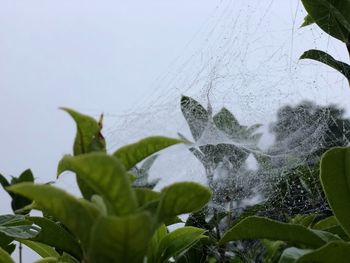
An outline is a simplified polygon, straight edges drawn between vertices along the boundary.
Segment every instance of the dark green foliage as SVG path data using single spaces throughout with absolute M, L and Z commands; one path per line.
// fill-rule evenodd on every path
M 350 12 L 350 2 L 343 0 L 301 0 L 305 8 L 308 13 L 302 26 L 306 26 L 315 23 L 324 31 L 331 36 L 340 40 L 345 44 L 350 55 L 350 16 L 348 15 Z M 309 50 L 302 55 L 300 59 L 312 59 L 330 66 L 344 75 L 350 83 L 350 73 L 349 75 L 350 65 L 335 59 L 330 55 L 322 51 L 316 50 Z
M 30 211 L 21 211 L 19 210 L 31 204 L 31 200 L 28 199 L 20 195 L 15 194 L 10 192 L 6 190 L 6 187 L 20 183 L 25 182 L 34 182 L 34 177 L 30 169 L 26 169 L 19 177 L 12 177 L 11 181 L 9 183 L 7 180 L 4 176 L 0 174 L 0 182 L 1 184 L 11 197 L 12 198 L 11 205 L 12 209 L 15 213 L 24 214 L 28 213 Z
M 320 177 L 326 196 L 334 214 L 333 216 L 317 222 L 315 215 L 311 215 L 295 218 L 291 224 L 282 223 L 268 219 L 256 217 L 248 217 L 229 230 L 220 241 L 220 244 L 239 239 L 257 239 L 264 238 L 286 242 L 291 246 L 282 253 L 279 262 L 334 262 L 347 262 L 344 260 L 350 256 L 350 243 L 348 242 L 350 235 L 350 192 L 349 187 L 350 175 L 348 167 L 350 163 L 350 148 L 342 148 L 338 147 L 330 150 L 325 153 L 322 158 L 320 168 Z

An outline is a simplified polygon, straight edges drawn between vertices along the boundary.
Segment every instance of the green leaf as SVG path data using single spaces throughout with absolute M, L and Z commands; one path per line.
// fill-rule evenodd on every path
M 349 262 L 350 254 L 350 244 L 345 242 L 337 241 L 335 242 L 331 242 L 320 248 L 304 255 L 297 260 L 296 263 L 311 263 L 309 262 L 326 263 L 332 262 L 341 263 L 347 263 Z
M 294 263 L 302 256 L 312 251 L 311 249 L 300 249 L 295 247 L 291 247 L 284 250 L 280 258 L 279 263 Z
M 158 254 L 158 262 L 168 262 L 167 260 L 171 258 L 179 255 L 194 245 L 201 239 L 207 237 L 204 236 L 205 230 L 199 228 L 191 227 L 183 227 L 179 228 L 168 234 L 162 239 L 159 245 Z
M 167 227 L 163 224 L 162 224 L 155 232 L 153 235 L 148 248 L 147 257 L 147 262 L 150 263 L 156 263 L 159 249 L 159 244 L 160 246 L 161 241 L 168 233 Z
M 30 238 L 34 237 L 38 234 L 39 230 L 38 228 L 32 225 L 32 223 L 27 221 L 24 216 L 20 215 L 1 215 L 0 218 L 0 233 L 1 233 L 10 238 L 10 239 L 7 240 L 8 243 L 12 241 L 12 238 Z M 6 238 L 2 237 L 0 238 L 2 239 L 1 243 L 5 242 L 6 245 Z
M 34 177 L 30 169 L 26 169 L 18 178 L 16 177 L 12 178 L 10 184 L 0 173 L 0 182 L 7 192 L 6 188 L 7 186 L 16 184 L 22 182 L 34 182 Z M 32 202 L 26 198 L 22 196 L 11 193 L 8 192 L 12 199 L 11 204 L 12 210 L 17 214 L 25 214 L 30 212 L 30 210 L 24 211 L 18 211 Z
M 14 251 L 16 249 L 16 245 L 13 243 L 9 244 L 8 244 L 4 246 L 0 246 L 0 247 L 6 251 L 7 253 L 11 255 Z
M 159 200 L 161 196 L 161 193 L 157 192 L 154 191 L 147 188 L 138 188 L 134 189 L 138 201 L 139 207 L 141 207 L 152 201 Z
M 75 156 L 87 153 L 94 152 L 106 152 L 106 145 L 105 140 L 101 133 L 102 127 L 102 116 L 100 122 L 98 122 L 93 118 L 89 116 L 82 114 L 70 109 L 66 108 L 60 108 L 65 111 L 72 117 L 75 122 L 77 127 L 77 131 L 74 143 L 73 149 L 73 153 Z M 85 199 L 90 200 L 92 195 L 94 194 L 92 190 L 82 181 L 77 176 L 77 182 L 80 190 Z
M 75 122 L 77 126 L 77 132 L 74 143 L 73 150 L 74 155 L 78 155 L 87 153 L 91 152 L 100 151 L 105 152 L 106 150 L 105 140 L 101 134 L 102 124 L 98 122 L 93 118 L 89 116 L 80 113 L 68 108 L 60 108 L 65 111 L 72 117 Z
M 285 246 L 285 243 L 282 241 L 272 241 L 264 239 L 260 242 L 264 245 L 265 250 L 264 257 L 264 262 L 273 263 L 271 262 L 276 262 L 278 258 L 280 258 L 282 251 L 282 250 Z
M 83 199 L 78 199 L 64 191 L 50 185 L 38 185 L 30 183 L 21 183 L 7 188 L 8 190 L 26 197 L 35 201 L 41 209 L 60 221 L 74 234 L 78 237 L 84 246 L 87 246 L 90 236 L 90 230 L 93 225 L 94 221 L 98 218 L 100 214 L 98 209 L 94 205 Z
M 0 232 L 8 236 L 8 237 L 25 239 L 35 237 L 38 233 L 39 231 L 40 230 L 30 225 L 20 225 L 18 226 L 0 226 Z
M 350 81 L 350 65 L 347 64 L 343 62 L 336 60 L 331 56 L 325 52 L 318 50 L 309 50 L 304 53 L 300 58 L 301 59 L 310 59 L 318 61 L 331 67 L 336 70 L 342 74 Z
M 148 157 L 153 154 L 170 146 L 181 143 L 184 143 L 185 141 L 177 139 L 164 137 L 160 136 L 155 136 L 153 137 L 149 137 L 141 140 L 135 143 L 124 146 L 119 149 L 113 153 L 113 156 L 117 157 L 123 164 L 128 171 L 135 166 L 135 165 Z
M 349 41 L 350 23 L 350 15 L 349 17 L 350 9 L 350 1 L 330 0 L 301 0 L 304 6 L 309 15 L 320 28 L 330 35 L 346 43 Z
M 0 247 L 4 248 L 8 246 L 14 239 L 15 238 L 9 237 L 6 235 L 0 232 Z M 10 251 L 5 250 L 8 252 Z
M 10 185 L 9 184 L 9 183 L 7 179 L 1 174 L 0 175 L 0 183 L 3 187 L 4 188 Z
M 208 113 L 204 107 L 199 103 L 195 100 L 191 98 L 186 96 L 182 96 L 181 101 L 181 110 L 184 117 L 187 122 L 194 140 L 197 141 L 201 136 L 208 123 L 209 119 L 209 117 Z
M 79 263 L 80 261 L 79 262 L 75 260 L 75 259 L 64 253 L 63 254 L 63 255 L 59 257 L 47 257 L 34 262 L 35 263 Z
M 99 195 L 93 195 L 91 199 L 91 202 L 95 204 L 100 211 L 102 215 L 107 215 L 108 213 L 107 207 L 103 198 Z
M 22 215 L 16 215 L 9 214 L 5 215 L 0 215 L 0 226 L 7 226 L 15 224 L 20 223 L 26 220 L 26 217 Z
M 130 172 L 127 172 L 127 174 L 129 181 L 131 184 L 134 183 L 134 182 L 137 178 L 134 173 Z
M 242 128 L 238 121 L 235 117 L 228 109 L 224 108 L 222 108 L 213 118 L 214 124 L 215 122 L 216 127 L 227 134 L 234 136 L 237 136 L 241 129 Z
M 54 257 L 46 257 L 48 258 L 44 258 L 36 261 L 33 263 L 67 263 L 65 262 L 60 262 L 58 258 Z
M 182 183 L 176 183 L 162 189 L 160 203 L 158 209 L 158 219 L 161 221 L 167 219 L 172 218 L 178 215 L 194 212 L 199 210 L 205 206 L 211 197 L 211 192 L 207 188 L 200 185 L 196 183 L 190 182 L 184 182 Z
M 102 263 L 108 262 L 111 263 L 118 262 L 138 263 L 142 262 L 146 254 L 148 245 L 152 235 L 152 217 L 147 211 L 142 213 L 119 217 L 112 216 L 104 217 L 100 217 L 96 223 L 92 233 L 91 242 L 87 262 Z
M 137 208 L 137 200 L 135 194 L 132 189 L 126 172 L 121 162 L 112 156 L 107 155 L 103 153 L 90 153 L 88 154 L 73 157 L 71 156 L 65 156 L 60 162 L 58 168 L 58 174 L 68 170 L 74 172 L 93 192 L 102 196 L 106 202 L 109 212 L 115 215 L 125 215 L 134 212 Z
M 82 252 L 79 244 L 75 237 L 65 229 L 58 224 L 52 221 L 47 218 L 41 217 L 28 217 L 28 219 L 40 227 L 41 229 L 40 233 L 36 237 L 31 240 L 33 241 L 37 241 L 56 248 L 61 251 L 64 251 L 79 259 L 83 258 L 82 257 Z
M 316 223 L 313 227 L 313 229 L 322 230 L 324 230 L 338 225 L 339 224 L 335 216 L 330 216 Z
M 305 215 L 297 215 L 293 218 L 291 219 L 289 223 L 302 225 L 306 227 L 310 227 L 313 223 L 315 219 L 316 217 L 317 219 L 317 214 L 307 214 Z
M 20 242 L 30 248 L 44 258 L 47 257 L 58 257 L 61 256 L 57 253 L 55 249 L 50 246 L 46 245 L 42 243 L 29 240 L 19 240 Z
M 308 14 L 308 15 L 305 16 L 303 24 L 302 23 L 301 27 L 305 27 L 315 23 L 315 22 L 312 17 Z
M 12 178 L 11 183 L 11 184 L 15 184 L 23 182 L 34 182 L 34 176 L 31 170 L 29 169 L 28 169 L 23 172 L 22 173 L 18 178 L 14 177 Z
M 10 255 L 4 250 L 0 247 L 0 262 L 3 263 L 15 263 L 12 259 Z
M 322 231 L 311 230 L 303 226 L 299 225 L 284 223 L 265 218 L 252 216 L 253 217 L 248 217 L 238 223 L 227 232 L 226 232 L 222 238 L 219 242 L 221 245 L 231 241 L 246 239 L 262 239 L 279 240 L 292 243 L 298 245 L 302 244 L 312 248 L 316 248 L 321 246 L 325 244 L 328 240 L 328 236 L 324 237 Z
M 350 166 L 350 148 L 342 148 L 338 147 L 330 150 L 326 152 L 323 156 L 321 160 L 321 169 L 320 176 L 323 187 L 330 206 L 331 206 L 333 213 L 342 227 L 349 237 L 350 237 Z

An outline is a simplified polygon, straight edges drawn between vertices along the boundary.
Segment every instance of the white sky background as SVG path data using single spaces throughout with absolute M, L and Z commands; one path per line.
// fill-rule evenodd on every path
M 125 118 L 126 113 L 134 113 L 147 109 L 146 113 L 151 112 L 150 105 L 158 104 L 177 105 L 180 94 L 198 95 L 209 78 L 194 78 L 201 65 L 210 67 L 217 62 L 218 52 L 225 50 L 218 45 L 228 43 L 218 37 L 220 26 L 227 27 L 235 16 L 240 17 L 231 35 L 223 28 L 226 38 L 235 37 L 232 46 L 233 55 L 237 58 L 230 64 L 237 70 L 223 79 L 235 81 L 235 88 L 231 88 L 219 81 L 217 91 L 212 94 L 217 109 L 224 105 L 232 109 L 243 122 L 266 122 L 272 119 L 276 109 L 288 102 L 295 103 L 305 98 L 315 100 L 323 104 L 332 102 L 344 107 L 350 99 L 346 81 L 338 74 L 324 66 L 308 61 L 298 63 L 298 58 L 304 50 L 315 47 L 328 51 L 337 58 L 348 61 L 344 47 L 337 41 L 324 35 L 315 27 L 298 29 L 305 14 L 297 0 L 221 0 L 183 0 L 95 1 L 67 0 L 55 1 L 33 0 L 28 1 L 0 0 L 0 105 L 2 121 L 0 132 L 0 172 L 5 175 L 16 175 L 30 167 L 40 182 L 54 180 L 57 163 L 63 154 L 70 153 L 75 130 L 74 124 L 66 114 L 57 109 L 62 105 L 96 116 L 101 112 L 106 113 L 106 126 L 112 146 L 119 145 L 140 136 L 141 132 L 124 129 L 124 134 L 116 135 L 118 120 Z M 160 131 L 165 134 L 181 131 L 185 126 L 175 121 L 164 125 L 164 119 L 159 119 Z M 7 195 L 0 191 L 0 210 L 2 214 L 11 212 Z M 62 186 L 74 191 L 73 181 L 63 179 Z M 152 122 L 152 114 L 148 114 L 146 120 Z M 149 133 L 157 132 L 157 127 L 153 126 Z M 246 50 L 247 55 L 235 51 Z M 234 10 L 231 15 L 224 10 Z

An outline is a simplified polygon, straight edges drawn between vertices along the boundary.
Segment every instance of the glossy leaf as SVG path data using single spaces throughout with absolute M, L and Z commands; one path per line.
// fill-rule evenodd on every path
M 349 41 L 350 23 L 350 15 L 349 17 L 350 9 L 350 1 L 330 0 L 301 0 L 304 6 L 309 15 L 316 24 L 323 30 L 330 35 L 346 43 Z
M 128 171 L 135 166 L 135 165 L 148 157 L 153 154 L 170 146 L 181 143 L 185 141 L 177 139 L 158 136 L 153 137 L 149 137 L 141 140 L 135 143 L 124 146 L 119 149 L 113 153 L 113 156 L 117 157 L 123 164 Z
M 186 96 L 182 96 L 181 101 L 181 110 L 183 115 L 187 122 L 194 140 L 197 141 L 201 136 L 208 123 L 209 119 L 209 117 L 208 113 L 204 107 L 198 102 L 192 98 Z
M 126 262 L 131 263 L 138 263 L 143 262 L 143 259 L 146 254 L 148 245 L 152 235 L 151 229 L 152 219 L 149 213 L 142 213 L 119 217 L 112 216 L 104 217 L 100 217 L 97 221 L 93 230 L 88 258 L 88 262 L 101 263 L 109 262 L 112 263 Z
M 61 221 L 68 229 L 78 237 L 84 246 L 87 246 L 90 236 L 90 230 L 94 222 L 100 215 L 99 210 L 92 204 L 83 199 L 80 200 L 62 190 L 50 185 L 35 185 L 31 183 L 21 183 L 8 188 L 8 190 L 24 196 L 35 201 L 42 210 Z
M 332 262 L 341 263 L 347 263 L 349 262 L 350 252 L 350 244 L 345 242 L 338 241 L 336 242 L 331 242 L 320 248 L 304 255 L 297 260 L 296 263 L 311 263 L 309 262 L 326 263 Z
M 331 237 L 325 232 L 320 231 L 312 230 L 300 225 L 290 224 L 280 222 L 265 218 L 252 216 L 254 217 L 249 217 L 243 220 L 237 224 L 227 232 L 223 236 L 219 243 L 224 244 L 230 241 L 246 239 L 262 239 L 279 240 L 287 242 L 297 245 L 304 245 L 312 248 L 316 248 L 321 246 L 325 244 Z
M 201 239 L 207 237 L 204 236 L 205 230 L 193 227 L 183 227 L 175 230 L 166 235 L 161 241 L 159 245 L 158 252 L 158 258 L 157 262 L 161 263 L 162 262 L 168 262 L 167 260 L 180 254 L 194 245 Z
M 346 233 L 350 236 L 350 182 L 350 148 L 342 148 L 338 147 L 330 150 L 326 152 L 323 156 L 321 160 L 321 169 L 320 176 L 325 193 L 333 212 L 341 226 L 343 227 Z
M 12 259 L 10 255 L 4 250 L 0 247 L 0 262 L 3 263 L 15 263 Z
M 211 196 L 211 192 L 207 188 L 200 185 L 196 183 L 188 182 L 184 182 L 182 183 L 176 183 L 162 189 L 160 203 L 158 209 L 158 216 L 159 220 L 169 219 L 182 214 L 194 212 L 199 210 L 206 205 L 209 200 Z
M 58 174 L 68 170 L 74 172 L 94 192 L 102 196 L 106 202 L 108 210 L 115 215 L 124 215 L 129 214 L 135 211 L 137 207 L 137 199 L 131 187 L 128 177 L 124 168 L 120 161 L 112 156 L 107 155 L 103 153 L 92 153 L 73 157 L 71 156 L 65 156 L 60 162 L 58 168 Z
M 318 61 L 329 66 L 336 70 L 342 74 L 350 81 L 350 65 L 347 64 L 343 62 L 337 60 L 325 52 L 318 50 L 309 50 L 304 53 L 300 58 L 301 59 L 310 59 Z
M 30 217 L 27 219 L 39 226 L 41 229 L 40 233 L 36 237 L 31 240 L 33 241 L 37 241 L 56 248 L 61 251 L 64 251 L 70 254 L 79 259 L 83 258 L 82 257 L 82 252 L 79 244 L 75 237 L 64 228 L 57 223 L 52 221 L 47 218 L 43 217 Z

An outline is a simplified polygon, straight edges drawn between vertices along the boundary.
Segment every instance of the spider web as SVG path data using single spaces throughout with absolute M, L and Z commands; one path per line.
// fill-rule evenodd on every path
M 315 26 L 299 29 L 306 14 L 299 1 L 287 1 L 283 4 L 276 1 L 241 1 L 221 0 L 191 41 L 185 45 L 183 52 L 155 82 L 139 96 L 129 111 L 121 113 L 105 113 L 105 134 L 111 152 L 120 146 L 151 135 L 160 135 L 176 137 L 179 132 L 192 141 L 192 136 L 180 108 L 180 99 L 182 95 L 187 95 L 199 101 L 204 107 L 211 106 L 213 113 L 217 112 L 224 106 L 232 112 L 241 124 L 248 126 L 259 123 L 264 125 L 258 130 L 264 134 L 257 149 L 236 139 L 228 139 L 220 133 L 212 133 L 201 140 L 201 145 L 226 143 L 246 148 L 252 153 L 242 167 L 250 172 L 236 173 L 235 181 L 243 188 L 239 202 L 234 203 L 234 207 L 241 208 L 259 203 L 274 195 L 273 185 L 284 180 L 284 175 L 289 171 L 301 165 L 311 168 L 319 157 L 314 153 L 322 148 L 325 140 L 337 140 L 337 135 L 326 131 L 331 123 L 339 125 L 327 111 L 319 115 L 316 120 L 305 119 L 299 129 L 293 130 L 273 148 L 274 136 L 270 132 L 270 124 L 276 121 L 278 109 L 288 104 L 294 106 L 305 100 L 313 101 L 321 105 L 335 104 L 341 108 L 346 108 L 346 102 L 350 99 L 346 81 L 335 72 L 321 65 L 307 61 L 299 61 L 299 57 L 306 49 L 319 48 L 345 60 L 345 49 L 335 40 L 330 38 Z M 179 145 L 163 151 L 151 169 L 151 179 L 160 178 L 157 189 L 176 181 L 196 181 L 207 185 L 204 167 L 189 150 L 189 146 Z M 275 165 L 265 170 L 254 157 L 254 153 L 269 157 Z M 260 171 L 258 181 L 256 170 Z M 310 209 L 305 205 L 305 213 Z M 215 173 L 220 173 L 220 166 Z

